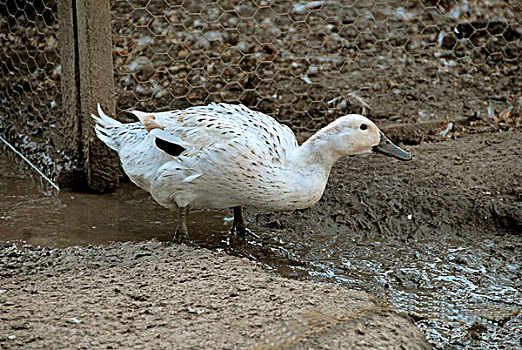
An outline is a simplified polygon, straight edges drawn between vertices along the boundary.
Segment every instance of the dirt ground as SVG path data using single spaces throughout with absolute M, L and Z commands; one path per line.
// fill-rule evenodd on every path
M 520 299 L 522 291 L 522 261 L 520 255 L 522 248 L 522 131 L 470 134 L 453 141 L 425 143 L 407 147 L 414 155 L 412 162 L 402 162 L 374 157 L 370 159 L 350 158 L 342 160 L 334 167 L 325 193 L 319 204 L 307 210 L 290 213 L 253 214 L 259 225 L 288 232 L 284 239 L 308 247 L 298 251 L 302 260 L 325 262 L 324 274 L 331 273 L 364 280 L 364 273 L 386 276 L 385 281 L 368 286 L 354 285 L 375 295 L 389 295 L 389 286 L 406 292 L 409 288 L 431 290 L 427 298 L 436 304 L 447 302 L 447 309 L 440 307 L 440 314 L 451 314 L 462 299 L 462 308 L 476 307 L 476 312 L 483 320 L 474 325 L 463 326 L 463 334 L 443 340 L 429 337 L 432 344 L 441 349 L 457 349 L 482 348 L 486 343 L 488 348 L 518 348 L 522 346 L 522 319 Z M 319 247 L 327 250 L 344 249 L 346 255 L 357 255 L 357 251 L 369 249 L 378 254 L 370 254 L 382 267 L 378 269 L 355 265 L 346 272 L 342 262 L 337 258 L 329 258 L 313 243 L 307 243 L 315 234 L 330 242 Z M 494 297 L 513 306 L 508 312 L 486 317 L 492 305 L 467 298 L 465 294 L 482 289 L 483 293 L 493 298 L 495 288 L 512 291 Z M 414 311 L 409 313 L 428 335 L 434 323 L 435 314 L 419 314 Z M 419 261 L 431 261 L 432 266 L 441 266 L 446 270 L 436 277 L 427 277 L 431 267 L 418 268 Z M 439 284 L 435 281 L 445 275 L 468 279 L 466 283 L 454 285 Z M 485 281 L 493 277 L 503 282 L 494 287 Z M 456 329 L 460 326 L 442 321 L 446 329 Z M 322 280 L 339 283 L 338 279 L 327 277 Z M 393 247 L 408 247 L 405 254 Z M 453 254 L 448 244 L 455 250 L 462 250 L 462 254 Z M 434 294 L 447 294 L 440 299 Z M 399 135 L 404 131 L 394 130 Z
M 429 237 L 433 232 L 464 235 L 490 233 L 520 235 L 522 231 L 522 167 L 521 130 L 467 135 L 455 141 L 425 143 L 415 146 L 405 146 L 415 155 L 411 162 L 401 162 L 385 158 L 366 160 L 359 158 L 346 158 L 338 162 L 333 169 L 324 196 L 318 205 L 298 213 L 278 213 L 256 216 L 260 224 L 290 230 L 298 231 L 343 229 L 348 231 L 361 232 L 371 236 L 384 235 L 401 240 Z M 387 133 L 400 138 L 406 128 L 392 129 Z
M 115 243 L 110 245 L 53 249 L 2 243 L 0 258 L 1 346 L 8 348 L 76 347 L 87 348 L 97 347 L 170 348 L 174 344 L 179 348 L 325 348 L 396 349 L 398 345 L 413 349 L 430 348 L 422 333 L 412 322 L 375 305 L 369 295 L 329 285 L 283 278 L 250 261 L 203 249 L 148 241 L 141 243 Z M 310 239 L 310 234 L 328 232 L 353 233 L 361 239 L 386 240 L 404 246 L 453 238 L 472 242 L 485 237 L 495 242 L 472 253 L 488 252 L 488 258 L 480 261 L 486 270 L 520 292 L 522 277 L 520 255 L 522 249 L 521 131 L 469 134 L 455 140 L 406 146 L 415 155 L 412 162 L 401 162 L 380 156 L 343 159 L 334 167 L 325 195 L 318 205 L 306 210 L 280 213 L 257 213 L 251 208 L 248 215 L 254 227 L 274 235 L 284 233 L 296 242 Z M 520 318 L 520 309 L 495 319 L 495 336 L 507 332 L 506 337 L 491 341 L 491 349 L 521 345 L 520 328 L 513 322 Z M 469 329 L 469 348 L 487 343 L 481 336 L 485 328 Z M 395 274 L 396 280 L 414 285 L 420 283 L 414 275 Z M 430 320 L 411 313 L 418 325 Z M 390 256 L 389 266 L 404 264 Z M 471 264 L 472 257 L 461 260 L 459 264 Z M 450 344 L 433 343 L 437 348 L 447 348 Z M 510 269 L 497 268 L 505 263 Z M 386 249 L 375 245 L 369 249 Z M 449 348 L 460 349 L 458 343 Z
M 391 349 L 400 346 L 405 349 L 429 349 L 421 331 L 412 323 L 394 313 L 377 308 L 367 294 L 322 284 L 290 280 L 264 270 L 254 263 L 203 249 L 197 249 L 183 245 L 164 246 L 161 242 L 150 242 L 140 243 L 119 243 L 97 247 L 57 249 L 24 247 L 3 243 L 0 255 L 0 304 L 0 346 L 5 349 L 78 348 L 220 349 L 333 348 Z

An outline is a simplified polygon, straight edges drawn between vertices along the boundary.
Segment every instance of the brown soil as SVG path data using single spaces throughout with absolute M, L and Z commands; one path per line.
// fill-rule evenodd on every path
M 154 241 L 141 243 L 117 243 L 97 247 L 54 249 L 4 244 L 0 254 L 1 346 L 9 348 L 90 347 L 177 348 L 345 348 L 386 349 L 402 345 L 406 348 L 429 348 L 422 333 L 412 322 L 376 306 L 366 294 L 329 285 L 285 279 L 250 262 L 211 251 L 184 246 L 165 246 Z M 520 173 L 521 164 L 520 131 L 468 135 L 453 141 L 406 146 L 415 155 L 412 162 L 401 162 L 381 156 L 342 159 L 333 170 L 325 195 L 318 205 L 306 210 L 284 213 L 248 214 L 264 235 L 285 235 L 286 240 L 302 243 L 313 239 L 314 232 L 357 236 L 359 240 L 378 239 L 413 247 L 425 242 L 449 239 L 471 241 L 488 236 L 495 244 L 473 248 L 491 277 L 500 277 L 510 286 L 520 291 L 522 278 L 519 252 L 522 248 L 521 225 L 522 212 Z M 515 322 L 521 316 L 515 312 L 496 320 L 496 335 L 508 332 L 509 336 L 493 343 L 499 346 L 519 344 Z M 386 262 L 400 283 L 416 285 L 415 275 L 399 275 L 401 262 L 390 256 Z M 467 330 L 479 347 L 484 327 L 479 325 Z M 269 248 L 251 256 L 256 261 L 267 259 Z M 413 313 L 416 323 L 424 327 L 430 322 Z M 508 262 L 511 269 L 497 268 Z M 373 246 L 368 249 L 387 249 Z
M 89 348 L 210 349 L 339 348 L 390 349 L 400 345 L 409 349 L 429 349 L 421 331 L 410 321 L 375 306 L 367 294 L 322 284 L 289 280 L 266 271 L 250 262 L 202 249 L 196 249 L 183 245 L 165 246 L 157 242 L 139 243 L 118 243 L 97 247 L 57 249 L 26 247 L 4 244 L 0 258 L 1 276 L 0 344 L 2 348 Z
M 522 261 L 520 255 L 522 248 L 522 131 L 488 133 L 467 135 L 453 141 L 429 143 L 405 147 L 415 155 L 412 162 L 403 162 L 375 156 L 370 159 L 348 158 L 340 161 L 333 169 L 324 196 L 317 205 L 306 210 L 289 213 L 261 213 L 253 215 L 259 225 L 283 232 L 279 237 L 298 246 L 289 248 L 301 261 L 320 262 L 326 267 L 314 270 L 325 275 L 318 280 L 342 284 L 351 288 L 359 288 L 386 299 L 392 290 L 408 291 L 412 288 L 427 291 L 433 303 L 447 304 L 447 308 L 441 308 L 432 315 L 407 312 L 428 335 L 433 328 L 450 330 L 461 329 L 452 339 L 441 339 L 436 336 L 430 336 L 430 342 L 438 348 L 479 349 L 486 343 L 490 349 L 520 347 L 522 343 L 522 319 L 520 298 L 522 291 Z M 436 282 L 444 273 L 426 278 L 431 268 L 425 264 L 422 269 L 418 263 L 427 261 L 446 270 L 446 274 L 471 281 L 471 285 L 449 285 Z M 370 256 L 381 266 L 377 268 L 362 266 L 345 267 L 339 259 L 343 256 L 356 256 L 365 250 L 371 250 Z M 470 308 L 478 310 L 470 314 L 480 320 L 474 325 L 455 325 L 442 315 L 454 313 L 456 309 Z M 494 306 L 480 297 L 467 298 L 466 294 L 482 289 L 485 295 L 509 306 L 495 316 L 488 315 L 487 309 Z M 514 298 L 494 293 L 495 288 L 513 291 Z M 382 277 L 383 281 L 375 279 L 368 284 L 366 274 Z M 358 282 L 339 283 L 338 275 Z M 412 299 L 403 309 L 415 310 Z M 448 246 L 461 251 L 460 255 L 449 252 Z M 322 249 L 335 252 L 323 254 Z M 484 269 L 478 275 L 476 268 Z M 491 279 L 498 281 L 490 284 Z
M 485 232 L 520 235 L 522 231 L 522 152 L 521 148 L 522 132 L 518 131 L 466 135 L 455 141 L 429 143 L 405 147 L 415 155 L 411 162 L 402 162 L 385 158 L 372 157 L 371 159 L 347 158 L 340 161 L 334 166 L 324 195 L 320 203 L 312 208 L 297 212 L 265 214 L 258 215 L 259 224 L 266 226 L 291 230 L 298 232 L 334 230 L 363 232 L 367 235 L 387 236 L 404 241 L 428 237 L 435 232 L 451 234 L 457 232 L 461 235 L 481 234 Z M 403 133 L 395 128 L 392 133 L 399 135 Z

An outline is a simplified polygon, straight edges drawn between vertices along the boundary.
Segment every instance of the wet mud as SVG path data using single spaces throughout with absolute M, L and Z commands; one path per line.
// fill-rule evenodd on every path
M 165 246 L 161 243 L 149 241 L 141 243 L 117 243 L 97 247 L 57 249 L 13 246 L 9 244 L 2 245 L 2 277 L 0 343 L 3 348 L 67 348 L 238 349 L 317 348 L 315 344 L 321 344 L 321 348 L 347 348 L 355 344 L 363 348 L 384 349 L 393 347 L 398 344 L 410 349 L 429 349 L 421 331 L 412 322 L 379 307 L 366 294 L 324 284 L 297 281 L 280 277 L 251 262 L 203 249 L 177 245 Z
M 313 266 L 311 278 L 367 291 L 414 318 L 436 348 L 478 349 L 487 344 L 488 348 L 518 348 L 522 346 L 522 268 L 520 254 L 522 247 L 522 211 L 521 172 L 522 166 L 521 131 L 467 135 L 454 141 L 424 144 L 407 147 L 414 155 L 414 160 L 408 163 L 374 158 L 369 159 L 350 158 L 340 161 L 334 168 L 323 199 L 317 206 L 300 212 L 253 215 L 259 224 L 282 231 L 283 246 L 301 261 L 307 261 Z
M 154 340 L 159 347 L 175 341 L 169 327 L 181 329 L 174 338 L 189 348 L 198 334 L 200 343 L 232 348 L 250 346 L 284 348 L 337 348 L 352 344 L 372 344 L 376 330 L 388 341 L 401 341 L 405 335 L 419 341 L 413 348 L 424 348 L 423 337 L 436 349 L 520 348 L 522 342 L 522 261 L 519 254 L 522 249 L 521 131 L 458 135 L 456 140 L 403 146 L 415 155 L 412 162 L 401 162 L 378 155 L 342 159 L 333 169 L 324 197 L 313 208 L 293 212 L 261 213 L 249 207 L 246 215 L 259 238 L 238 239 L 227 235 L 229 212 L 195 211 L 188 222 L 194 247 L 166 246 L 149 240 L 170 241 L 175 223 L 174 215 L 154 204 L 147 194 L 125 183 L 116 193 L 100 196 L 63 191 L 58 198 L 26 193 L 29 183 L 17 179 L 13 169 L 2 168 L 13 177 L 1 180 L 14 186 L 4 186 L 1 231 L 2 240 L 24 239 L 27 243 L 3 243 L 0 258 L 1 302 L 9 308 L 3 313 L 2 346 L 38 347 L 89 334 L 100 341 L 86 346 L 126 345 Z M 343 290 L 345 302 L 359 295 L 358 312 L 370 305 L 371 311 L 358 319 L 347 306 L 345 315 L 329 309 L 330 297 Z M 288 288 L 270 292 L 266 304 L 259 305 L 252 278 L 259 272 L 265 289 L 273 288 L 272 279 L 286 283 Z M 327 303 L 311 311 L 311 319 L 300 300 L 304 297 Z M 122 294 L 118 306 L 95 306 L 107 298 Z M 414 322 L 425 334 L 419 337 L 395 312 Z M 42 330 L 52 324 L 56 328 L 55 338 L 48 338 Z M 220 295 L 234 286 L 232 301 Z M 77 244 L 105 244 L 100 246 L 61 248 Z M 201 338 L 198 328 L 207 325 L 207 338 Z M 249 338 L 243 327 L 258 329 Z M 109 243 L 109 241 L 146 241 L 142 243 Z M 64 303 L 49 304 L 49 296 Z M 200 287 L 200 279 L 214 282 Z M 116 335 L 112 344 L 106 332 Z M 352 294 L 352 290 L 369 294 Z M 300 296 L 291 294 L 302 289 Z M 227 308 L 236 308 L 236 315 Z M 378 345 L 386 349 L 389 343 Z

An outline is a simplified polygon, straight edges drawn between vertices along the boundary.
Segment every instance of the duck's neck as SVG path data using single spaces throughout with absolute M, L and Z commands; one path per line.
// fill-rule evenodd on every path
M 334 146 L 335 144 L 335 135 L 331 127 L 328 126 L 320 130 L 295 150 L 292 159 L 295 164 L 295 166 L 306 169 L 315 169 L 320 168 L 328 175 L 332 167 L 337 160 L 343 156 L 338 152 Z

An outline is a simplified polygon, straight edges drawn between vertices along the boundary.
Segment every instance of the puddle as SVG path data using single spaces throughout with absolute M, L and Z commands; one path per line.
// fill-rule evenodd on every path
M 518 255 L 502 256 L 494 248 L 499 242 L 515 238 L 493 236 L 471 241 L 459 238 L 457 234 L 450 239 L 441 237 L 423 241 L 410 241 L 406 244 L 376 240 L 363 239 L 355 233 L 343 232 L 320 233 L 254 230 L 260 237 L 247 240 L 233 240 L 226 234 L 230 225 L 223 219 L 232 212 L 196 210 L 189 215 L 189 231 L 193 242 L 200 246 L 220 250 L 257 261 L 288 277 L 334 283 L 347 288 L 362 290 L 374 295 L 378 302 L 401 313 L 410 315 L 437 348 L 476 348 L 519 348 L 522 343 L 522 294 L 520 290 L 522 269 Z M 22 240 L 30 244 L 57 247 L 104 244 L 112 241 L 171 240 L 176 226 L 176 216 L 158 205 L 144 192 L 131 184 L 122 184 L 116 192 L 104 196 L 63 191 L 56 197 L 41 195 L 30 179 L 25 178 L 0 155 L 0 240 Z
M 56 196 L 47 196 L 39 192 L 31 179 L 24 177 L 21 171 L 12 167 L 0 153 L 0 240 L 21 239 L 32 245 L 43 245 L 61 248 L 73 245 L 95 245 L 104 244 L 114 241 L 137 241 L 155 239 L 162 241 L 167 241 L 172 239 L 177 223 L 177 215 L 157 205 L 149 195 L 132 184 L 128 183 L 121 184 L 116 192 L 101 196 L 94 194 L 80 193 L 63 190 Z M 223 218 L 232 213 L 201 210 L 195 210 L 190 213 L 189 229 L 194 238 L 202 243 L 213 240 L 212 236 L 208 237 L 207 232 L 225 233 L 229 227 L 224 222 Z
M 505 259 L 490 254 L 488 250 L 506 237 L 486 238 L 470 242 L 465 240 L 428 240 L 399 244 L 376 240 L 361 240 L 357 235 L 346 233 L 325 233 L 299 237 L 286 235 L 284 249 L 291 250 L 298 260 L 308 262 L 307 271 L 310 279 L 332 283 L 348 288 L 362 290 L 375 296 L 378 302 L 399 312 L 409 315 L 425 333 L 432 344 L 445 349 L 451 344 L 457 349 L 482 349 L 486 343 L 488 349 L 520 348 L 522 344 L 522 293 L 520 289 L 520 261 L 515 258 Z

